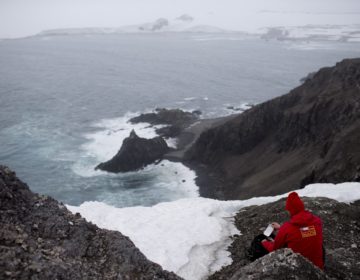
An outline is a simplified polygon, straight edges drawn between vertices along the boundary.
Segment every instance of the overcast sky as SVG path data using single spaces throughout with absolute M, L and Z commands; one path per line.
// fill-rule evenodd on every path
M 360 23 L 360 0 L 230 0 L 0 0 L 0 38 L 17 37 L 31 35 L 47 29 L 79 27 L 115 27 L 152 21 L 160 17 L 171 19 L 185 13 L 194 17 L 197 23 L 215 25 L 223 28 L 241 30 L 254 30 L 260 27 L 280 25 L 303 25 L 311 23 L 334 24 L 347 24 Z

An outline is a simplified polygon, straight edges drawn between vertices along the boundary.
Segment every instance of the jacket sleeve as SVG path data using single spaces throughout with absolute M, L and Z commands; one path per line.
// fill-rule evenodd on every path
M 286 247 L 287 245 L 287 237 L 289 225 L 286 223 L 280 227 L 279 231 L 276 236 L 274 241 L 274 245 L 273 250 L 275 250 Z
M 273 246 L 274 248 L 274 242 L 272 241 L 266 241 L 268 240 L 264 241 L 263 240 L 262 245 L 268 252 L 272 252 L 274 250 Z

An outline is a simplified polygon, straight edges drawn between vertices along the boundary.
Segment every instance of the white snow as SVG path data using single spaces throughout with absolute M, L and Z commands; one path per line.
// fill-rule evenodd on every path
M 80 35 L 103 34 L 111 34 L 134 33 L 149 33 L 170 32 L 209 33 L 227 33 L 231 31 L 229 31 L 215 26 L 202 24 L 195 19 L 189 20 L 179 20 L 179 18 L 172 20 L 165 18 L 160 18 L 155 21 L 139 24 L 123 26 L 115 28 L 111 27 L 104 28 L 100 27 L 86 28 L 75 28 L 55 29 L 45 30 L 37 34 L 36 36 L 45 36 L 68 35 Z M 186 15 L 185 16 L 190 18 L 190 16 Z
M 137 247 L 151 260 L 160 264 L 163 268 L 176 273 L 186 279 L 202 279 L 222 266 L 232 263 L 226 250 L 231 241 L 229 237 L 238 232 L 234 226 L 232 216 L 241 208 L 252 205 L 259 205 L 275 201 L 288 195 L 287 194 L 270 197 L 258 197 L 240 201 L 221 201 L 203 198 L 195 198 L 183 199 L 171 202 L 161 203 L 151 207 L 140 207 L 118 208 L 99 202 L 86 202 L 78 207 L 72 206 L 67 206 L 71 212 L 78 212 L 89 221 L 93 222 L 100 227 L 112 230 L 117 230 L 130 237 Z M 340 184 L 312 184 L 303 189 L 297 191 L 300 196 L 317 197 L 326 197 L 347 203 L 360 199 L 360 183 L 344 183 Z

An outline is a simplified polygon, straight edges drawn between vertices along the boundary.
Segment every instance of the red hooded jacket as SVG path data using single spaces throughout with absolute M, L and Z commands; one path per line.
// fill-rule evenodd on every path
M 324 267 L 323 258 L 323 247 L 322 222 L 320 218 L 305 210 L 303 203 L 296 192 L 293 192 L 289 194 L 286 204 L 286 208 L 290 213 L 291 217 L 290 221 L 284 223 L 280 228 L 275 238 L 275 242 L 268 242 L 270 241 L 263 242 L 263 246 L 270 252 L 274 250 L 286 247 L 291 248 L 294 252 L 299 253 L 308 259 L 321 269 Z

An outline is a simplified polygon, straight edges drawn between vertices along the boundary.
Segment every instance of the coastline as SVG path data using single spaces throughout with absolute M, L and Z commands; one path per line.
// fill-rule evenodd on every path
M 180 162 L 187 167 L 196 173 L 196 178 L 195 180 L 196 184 L 199 188 L 200 197 L 225 200 L 225 197 L 220 186 L 224 183 L 219 176 L 214 173 L 204 164 L 197 164 L 187 161 L 185 157 L 186 153 L 192 146 L 204 131 L 221 125 L 230 120 L 237 117 L 239 113 L 227 116 L 209 119 L 201 119 L 187 128 L 177 137 L 178 145 L 177 149 L 166 154 L 163 158 L 173 162 Z

